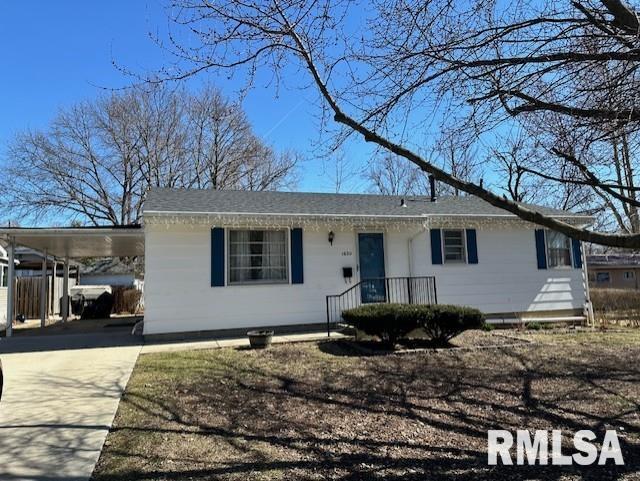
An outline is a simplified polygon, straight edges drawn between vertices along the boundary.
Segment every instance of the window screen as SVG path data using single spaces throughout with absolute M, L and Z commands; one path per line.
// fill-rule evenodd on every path
M 466 262 L 465 244 L 464 235 L 464 230 L 443 230 L 443 241 L 444 259 L 445 263 L 450 262 Z
M 255 283 L 286 282 L 288 278 L 287 234 L 285 230 L 230 230 L 229 235 L 229 283 Z

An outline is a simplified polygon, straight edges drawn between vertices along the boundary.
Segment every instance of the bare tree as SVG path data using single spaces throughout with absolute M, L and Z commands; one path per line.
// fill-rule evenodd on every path
M 64 216 L 66 222 L 79 221 L 95 225 L 106 224 L 119 225 L 139 222 L 146 193 L 150 187 L 195 187 L 199 188 L 265 190 L 287 187 L 295 180 L 296 155 L 290 152 L 278 153 L 255 136 L 240 106 L 225 99 L 214 88 L 207 88 L 195 94 L 172 90 L 163 85 L 148 89 L 135 89 L 103 97 L 91 102 L 83 102 L 59 113 L 46 130 L 22 132 L 10 145 L 3 171 L 5 188 L 1 193 L 6 214 L 13 217 Z
M 397 158 L 390 154 L 386 153 L 373 160 L 367 173 L 366 177 L 376 192 L 385 195 L 425 195 L 428 191 L 428 182 L 424 173 L 413 164 L 402 158 Z
M 459 179 L 470 182 L 479 182 L 483 177 L 483 159 L 479 154 L 477 146 L 472 143 L 465 142 L 464 139 L 454 133 L 444 133 L 437 142 L 430 156 L 435 159 L 440 159 L 438 163 L 439 167 L 448 172 L 453 176 Z M 442 194 L 447 194 L 456 196 L 465 195 L 464 191 L 457 187 L 444 184 L 440 189 Z
M 256 190 L 263 190 L 286 184 L 295 164 L 296 158 L 291 152 L 278 155 L 256 137 L 240 105 L 225 98 L 218 90 L 207 87 L 198 96 L 189 96 L 187 109 L 189 138 L 186 149 L 193 172 L 190 186 L 200 188 L 224 189 L 229 188 Z
M 508 198 L 517 202 L 523 202 L 536 203 L 539 199 L 539 182 L 536 184 L 531 181 L 533 176 L 529 175 L 528 169 L 522 165 L 524 158 L 527 154 L 525 150 L 525 145 L 522 137 L 510 138 L 498 147 L 493 148 L 490 155 L 498 161 L 498 171 L 500 187 L 504 190 Z
M 622 126 L 635 133 L 640 121 L 640 109 L 636 108 L 639 87 L 637 68 L 640 25 L 636 11 L 620 0 L 557 2 L 503 2 L 480 0 L 464 3 L 437 0 L 398 2 L 387 0 L 373 0 L 363 21 L 349 21 L 363 16 L 362 6 L 358 2 L 293 0 L 239 1 L 173 0 L 174 23 L 188 38 L 171 34 L 170 42 L 180 62 L 164 72 L 164 78 L 184 78 L 209 69 L 230 69 L 251 75 L 260 68 L 270 68 L 278 79 L 284 67 L 297 66 L 306 70 L 330 117 L 345 129 L 412 163 L 453 188 L 477 196 L 524 219 L 584 240 L 613 246 L 640 247 L 640 235 L 595 231 L 549 216 L 507 198 L 476 182 L 462 179 L 421 154 L 410 138 L 420 124 L 434 115 L 446 116 L 452 112 L 465 116 L 465 123 L 453 127 L 484 135 L 508 124 L 526 128 L 530 118 L 553 114 L 575 120 L 594 132 L 606 122 L 609 137 Z M 639 206 L 627 191 L 637 189 L 610 176 L 611 164 L 594 166 L 578 155 L 580 146 L 550 150 L 557 157 L 575 166 L 580 178 L 560 178 L 558 182 L 588 185 L 626 205 Z M 613 74 L 591 76 L 594 68 Z M 367 27 L 368 32 L 354 31 L 354 25 Z
M 611 168 L 613 179 L 601 185 L 605 187 L 616 185 L 618 194 L 636 199 L 635 179 L 637 167 L 633 152 L 637 151 L 637 147 L 629 144 L 636 135 L 629 135 L 623 130 L 613 135 L 607 134 L 594 136 L 594 129 L 590 128 L 585 132 L 582 125 L 560 118 L 550 122 L 545 118 L 536 126 L 529 125 L 528 132 L 501 140 L 491 151 L 491 156 L 499 162 L 500 188 L 504 189 L 508 197 L 517 201 L 550 205 L 566 209 L 574 209 L 597 216 L 597 224 L 600 229 L 630 233 L 638 233 L 638 208 L 632 203 L 622 202 L 615 196 L 585 178 L 585 167 L 600 171 Z M 547 143 L 546 147 L 540 149 L 540 143 Z M 580 158 L 580 164 L 576 163 L 576 158 Z
M 365 176 L 375 191 L 387 195 L 425 195 L 429 193 L 428 176 L 419 167 L 403 158 L 392 155 L 387 152 L 383 152 L 374 157 Z M 471 181 L 482 178 L 482 160 L 474 146 L 464 142 L 450 133 L 441 136 L 435 143 L 431 150 L 430 157 L 436 159 L 439 166 L 459 178 Z M 465 193 L 459 189 L 443 184 L 437 186 L 439 196 L 446 195 L 459 196 Z
M 339 193 L 343 192 L 351 180 L 359 177 L 359 173 L 357 167 L 347 155 L 344 150 L 339 148 L 331 153 L 329 158 L 323 157 L 323 175 L 330 180 L 333 185 L 333 189 L 335 193 Z

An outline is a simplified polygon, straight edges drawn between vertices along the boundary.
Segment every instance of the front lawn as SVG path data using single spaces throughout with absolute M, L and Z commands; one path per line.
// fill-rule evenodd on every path
M 226 349 L 140 356 L 93 478 L 97 481 L 152 480 L 409 480 L 454 479 L 458 480 L 533 479 L 640 479 L 640 331 L 618 333 L 525 333 L 534 344 L 475 350 L 428 351 L 399 355 L 359 356 L 339 342 L 278 345 L 266 351 Z M 487 467 L 486 441 L 488 429 L 561 429 L 565 431 L 617 429 L 626 466 L 585 467 L 571 466 Z

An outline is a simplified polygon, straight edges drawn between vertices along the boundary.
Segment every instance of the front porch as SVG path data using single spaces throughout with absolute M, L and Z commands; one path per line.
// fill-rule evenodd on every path
M 390 303 L 424 305 L 438 304 L 437 297 L 436 280 L 434 276 L 422 276 L 420 277 L 387 277 L 363 279 L 342 293 L 326 296 L 327 322 L 327 332 L 330 336 L 332 327 L 336 328 L 342 319 L 342 313 L 346 310 L 354 308 L 366 303 Z

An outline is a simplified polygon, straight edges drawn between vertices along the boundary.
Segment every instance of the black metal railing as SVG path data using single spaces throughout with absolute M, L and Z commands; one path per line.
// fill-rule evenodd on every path
M 327 332 L 330 336 L 331 327 L 336 326 L 342 319 L 343 311 L 369 303 L 389 303 L 412 304 L 437 304 L 437 294 L 435 277 L 430 276 L 422 277 L 391 277 L 368 279 L 364 279 L 340 294 L 326 296 L 327 324 Z

